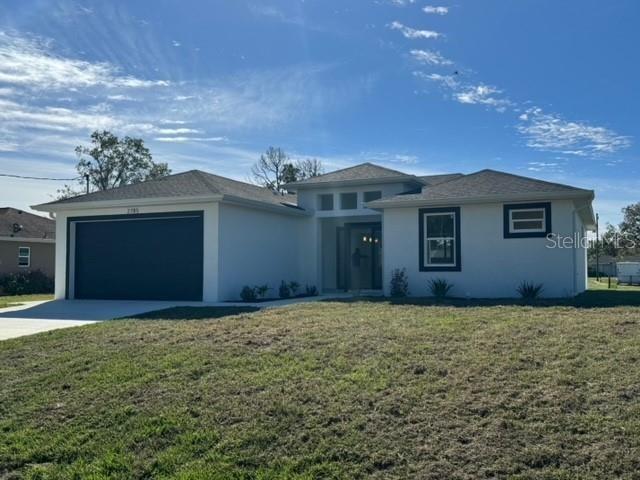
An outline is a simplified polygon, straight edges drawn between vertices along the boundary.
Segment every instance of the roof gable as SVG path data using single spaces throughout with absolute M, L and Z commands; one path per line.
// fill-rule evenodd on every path
M 398 180 L 404 180 L 412 182 L 420 182 L 417 177 L 402 172 L 366 162 L 361 164 L 327 173 L 322 175 L 306 179 L 288 184 L 287 187 L 294 190 L 299 187 L 310 186 L 321 186 L 326 184 L 373 181 Z
M 55 239 L 55 222 L 51 219 L 29 213 L 10 207 L 0 208 L 0 237 L 30 238 L 35 239 Z M 13 225 L 17 225 L 16 229 Z

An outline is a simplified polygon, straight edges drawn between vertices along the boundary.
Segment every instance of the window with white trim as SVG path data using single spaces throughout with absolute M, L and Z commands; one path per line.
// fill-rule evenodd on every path
M 30 247 L 19 247 L 18 252 L 18 266 L 21 267 L 29 267 L 30 265 Z
M 460 211 L 459 207 L 447 208 L 420 209 L 420 271 L 460 271 L 460 241 L 459 236 L 460 222 L 459 215 Z
M 545 236 L 550 233 L 551 217 L 551 210 L 550 203 L 546 202 L 545 203 L 504 205 L 504 230 L 505 238 L 513 238 L 540 237 Z

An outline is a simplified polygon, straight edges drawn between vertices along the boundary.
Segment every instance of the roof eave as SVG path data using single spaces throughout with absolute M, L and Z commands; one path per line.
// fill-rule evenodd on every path
M 274 204 L 266 202 L 258 201 L 230 195 L 224 195 L 221 200 L 223 203 L 227 203 L 242 206 L 260 209 L 285 214 L 300 216 L 308 216 L 313 215 L 308 211 L 303 209 L 292 204 L 288 205 L 284 202 L 280 204 Z
M 283 187 L 288 191 L 296 191 L 306 189 L 316 189 L 354 186 L 367 185 L 374 185 L 394 183 L 415 183 L 419 185 L 425 185 L 425 182 L 416 176 L 406 175 L 401 176 L 365 179 L 343 180 L 322 182 L 304 183 L 295 182 L 286 184 Z
M 37 211 L 52 212 L 91 209 L 103 209 L 107 208 L 130 207 L 151 206 L 169 204 L 208 203 L 222 200 L 223 196 L 219 195 L 171 197 L 136 198 L 126 199 L 94 201 L 50 203 L 46 203 L 32 206 L 31 208 Z
M 574 192 L 543 192 L 537 193 L 488 195 L 473 197 L 459 198 L 421 199 L 403 200 L 399 199 L 395 200 L 378 200 L 366 203 L 365 206 L 371 209 L 380 210 L 387 208 L 430 206 L 439 206 L 469 204 L 484 203 L 515 202 L 537 200 L 588 199 L 590 202 L 594 197 L 594 192 L 591 190 L 582 190 Z

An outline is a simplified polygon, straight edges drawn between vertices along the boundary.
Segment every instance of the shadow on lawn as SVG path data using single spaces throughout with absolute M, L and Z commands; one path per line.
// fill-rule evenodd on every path
M 213 319 L 242 314 L 247 313 L 252 313 L 261 309 L 257 307 L 189 307 L 185 306 L 183 307 L 176 307 L 148 312 L 127 318 L 154 320 L 194 320 Z
M 544 299 L 529 301 L 508 298 L 496 299 L 473 299 L 449 298 L 439 301 L 433 298 L 399 298 L 377 297 L 363 297 L 341 298 L 329 300 L 335 302 L 354 303 L 359 301 L 378 302 L 401 305 L 432 306 L 443 306 L 464 308 L 469 307 L 514 306 L 555 307 L 562 306 L 580 308 L 605 308 L 631 306 L 640 306 L 640 291 L 598 290 L 589 290 L 573 298 L 566 298 Z

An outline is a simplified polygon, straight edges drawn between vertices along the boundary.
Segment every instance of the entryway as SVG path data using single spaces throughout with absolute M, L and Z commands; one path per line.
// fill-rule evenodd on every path
M 338 288 L 348 291 L 377 290 L 382 289 L 382 229 L 380 221 L 373 223 L 347 223 L 343 226 L 337 227 L 337 282 Z

